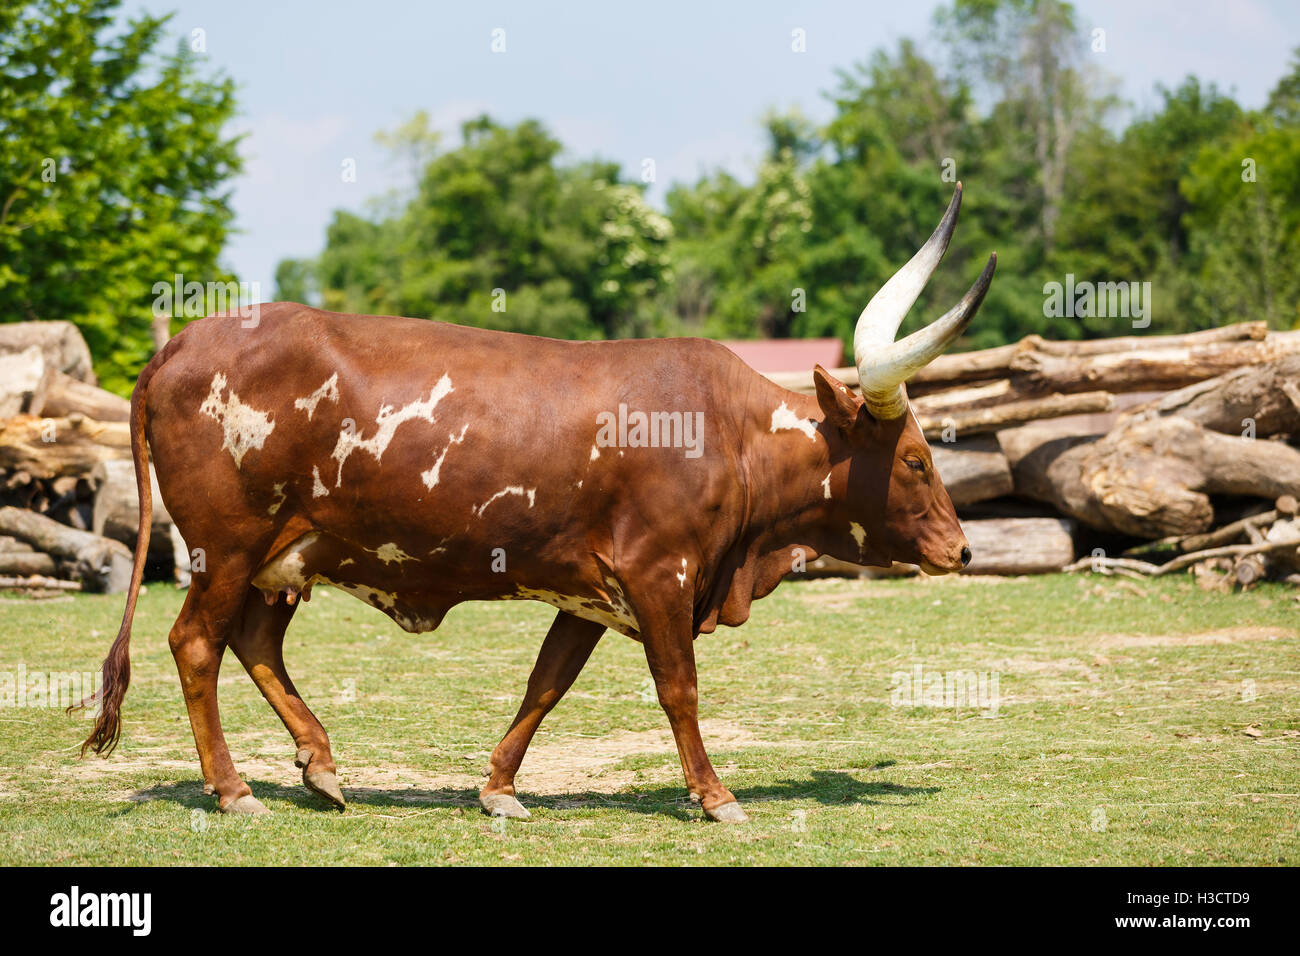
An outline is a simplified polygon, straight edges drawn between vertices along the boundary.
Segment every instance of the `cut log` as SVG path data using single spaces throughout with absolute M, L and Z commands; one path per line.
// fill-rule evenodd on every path
M 1140 416 L 1126 420 L 1104 437 L 1054 435 L 1043 425 L 1001 433 L 1001 446 L 1011 465 L 1017 494 L 1046 502 L 1093 528 L 1144 538 L 1201 533 L 1210 528 L 1214 516 L 1209 495 L 1219 494 L 1269 498 L 1300 493 L 1300 452 L 1280 442 L 1241 439 L 1210 431 L 1180 417 L 1146 419 Z
M 91 529 L 94 533 L 121 542 L 134 551 L 139 531 L 139 501 L 137 492 L 134 466 L 131 461 L 118 460 L 99 463 L 91 474 L 90 482 L 94 489 L 93 517 Z M 173 551 L 170 530 L 171 520 L 163 504 L 152 464 L 149 468 L 153 503 L 149 555 L 151 560 L 171 560 Z
M 89 384 L 96 384 L 90 351 L 78 328 L 69 321 L 33 321 L 32 322 L 0 323 L 0 355 L 22 352 L 32 346 L 38 347 L 50 367 Z
M 1159 416 L 1177 415 L 1217 432 L 1241 435 L 1252 431 L 1259 437 L 1281 434 L 1300 434 L 1300 410 L 1288 395 L 1286 386 L 1300 382 L 1300 354 L 1292 354 L 1267 363 L 1236 369 L 1223 375 L 1187 386 L 1166 395 L 1147 406 L 1144 410 Z
M 1024 397 L 1015 392 L 1010 381 L 1005 378 L 992 381 L 968 384 L 916 397 L 909 392 L 913 409 L 918 416 L 925 415 L 936 416 L 949 411 L 981 408 L 1018 400 Z
M 991 436 L 971 436 L 952 443 L 936 442 L 930 447 L 935 467 L 955 506 L 961 507 L 1003 496 L 1012 492 L 1014 486 L 1010 467 L 996 440 Z
M 1133 336 L 1086 340 L 1050 341 L 1033 334 L 1014 344 L 980 351 L 942 355 L 918 372 L 909 383 L 909 392 L 917 396 L 962 383 L 1009 377 L 1013 370 L 1013 362 L 1018 355 L 1035 352 L 1057 357 L 1081 357 L 1158 349 L 1205 348 L 1224 344 L 1264 340 L 1267 334 L 1266 322 L 1249 322 L 1186 334 L 1165 336 Z
M 1263 340 L 1219 345 L 1182 347 L 1083 355 L 1055 354 L 1038 350 L 1024 350 L 1011 359 L 1010 378 L 1015 388 L 1022 393 L 1077 393 L 1103 389 L 1113 392 L 1165 390 L 1177 389 L 1231 372 L 1243 366 L 1263 364 L 1300 351 L 1300 336 L 1296 333 L 1276 333 Z
M 0 535 L 0 555 L 12 553 L 33 553 L 32 547 L 26 542 L 11 536 L 5 535 Z
M 1041 398 L 1010 402 L 986 408 L 966 410 L 955 410 L 939 415 L 928 415 L 917 412 L 918 422 L 927 438 L 939 438 L 946 432 L 959 435 L 982 434 L 1038 420 L 1109 411 L 1114 407 L 1114 397 L 1107 392 L 1090 392 L 1070 395 L 1057 394 Z
M 0 552 L 0 575 L 35 575 L 54 576 L 58 570 L 55 560 L 50 555 L 35 551 L 23 552 Z
M 131 458 L 129 428 L 126 423 L 100 422 L 75 414 L 66 418 L 44 419 L 33 416 L 22 415 L 0 422 L 0 470 L 25 471 L 37 478 L 49 478 L 66 475 L 79 476 L 87 474 L 103 461 Z
M 128 422 L 130 415 L 130 403 L 127 399 L 56 370 L 50 370 L 43 402 L 32 407 L 31 414 L 47 417 L 66 417 L 75 413 L 100 422 Z
M 119 542 L 92 533 L 68 527 L 37 513 L 11 507 L 0 508 L 0 532 L 26 541 L 38 551 L 66 560 L 65 569 L 73 579 L 81 582 L 86 590 L 110 593 L 124 593 L 129 585 L 132 567 L 132 553 Z
M 49 379 L 45 359 L 38 346 L 32 346 L 24 351 L 0 355 L 0 418 L 7 418 L 30 411 L 34 407 L 39 408 L 43 402 Z
M 1074 560 L 1074 522 L 1056 518 L 1018 518 L 964 521 L 961 526 L 970 544 L 973 559 L 963 573 L 1004 575 L 1049 573 L 1060 571 Z
M 64 580 L 36 575 L 28 577 L 0 576 L 0 589 L 64 590 L 71 591 L 77 591 L 82 589 L 80 582 Z
M 1086 340 L 1050 341 L 1033 334 L 1016 343 L 990 349 L 942 355 L 922 369 L 908 382 L 908 394 L 914 398 L 962 385 L 1012 379 L 1010 387 L 1020 398 L 1055 392 L 1168 390 L 1226 372 L 1240 365 L 1256 363 L 1300 350 L 1300 333 L 1269 333 L 1264 322 L 1248 322 L 1186 334 L 1165 336 L 1133 336 Z M 811 370 L 768 374 L 769 378 L 792 391 L 813 392 Z M 851 388 L 860 384 L 856 367 L 832 369 L 832 373 Z M 1074 387 L 1063 388 L 1038 380 L 1036 376 L 1072 382 Z M 1091 381 L 1079 382 L 1093 368 L 1097 373 Z M 1145 373 L 1143 363 L 1151 363 Z M 1107 376 L 1116 375 L 1114 384 Z

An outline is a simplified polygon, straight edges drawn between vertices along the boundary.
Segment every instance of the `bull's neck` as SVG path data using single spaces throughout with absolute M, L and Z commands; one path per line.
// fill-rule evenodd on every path
M 823 424 L 823 415 L 815 397 L 792 392 L 765 380 L 762 387 L 756 388 L 749 404 L 745 430 L 745 464 L 748 474 L 750 505 L 749 536 L 767 551 L 791 546 L 810 546 L 822 551 L 822 527 L 826 521 L 828 501 L 826 481 L 835 469 Z

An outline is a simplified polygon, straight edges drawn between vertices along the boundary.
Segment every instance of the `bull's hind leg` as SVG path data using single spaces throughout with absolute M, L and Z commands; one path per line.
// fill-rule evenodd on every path
M 305 703 L 287 672 L 283 658 L 283 643 L 285 632 L 297 606 L 278 594 L 274 604 L 268 606 L 260 590 L 253 588 L 246 599 L 241 624 L 231 636 L 230 646 L 293 738 L 296 750 L 295 764 L 302 769 L 303 782 L 310 789 L 343 810 L 346 804 L 338 783 L 329 739 L 322 725 Z
M 205 791 L 216 794 L 221 811 L 233 813 L 269 813 L 235 770 L 221 726 L 217 698 L 218 676 L 223 653 L 248 592 L 248 576 L 230 571 L 195 575 L 181 611 L 169 634 L 169 643 L 176 663 L 205 781 Z
M 542 720 L 566 693 L 582 669 L 605 630 L 604 626 L 560 612 L 550 627 L 528 681 L 525 697 L 509 730 L 491 755 L 491 778 L 480 794 L 480 805 L 490 815 L 524 819 L 530 815 L 515 796 L 514 780 L 527 748 Z

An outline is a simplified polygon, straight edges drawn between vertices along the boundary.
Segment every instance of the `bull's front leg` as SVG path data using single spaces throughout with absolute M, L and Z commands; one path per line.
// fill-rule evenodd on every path
M 706 753 L 698 724 L 698 694 L 694 642 L 695 634 L 689 590 L 682 592 L 675 581 L 661 593 L 633 603 L 648 664 L 657 689 L 658 698 L 669 720 L 675 739 L 691 799 L 701 804 L 707 817 L 718 822 L 739 823 L 748 819 L 733 795 L 720 781 Z

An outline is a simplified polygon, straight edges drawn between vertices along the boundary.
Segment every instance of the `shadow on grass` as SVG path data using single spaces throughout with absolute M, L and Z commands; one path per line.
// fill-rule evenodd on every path
M 809 779 L 787 780 L 760 786 L 732 788 L 741 805 L 811 799 L 828 806 L 889 804 L 895 806 L 917 805 L 917 798 L 937 794 L 941 788 L 906 786 L 885 781 L 863 781 L 844 771 L 813 771 Z M 685 820 L 695 818 L 699 812 L 686 795 L 683 785 L 630 788 L 613 794 L 593 791 L 539 795 L 520 790 L 519 799 L 530 809 L 561 810 L 611 808 L 652 815 L 668 815 Z M 406 807 L 478 808 L 478 790 L 463 788 L 399 788 L 343 787 L 343 792 L 350 806 L 380 809 Z M 136 792 L 131 802 L 166 801 L 197 809 L 214 809 L 215 802 L 196 781 L 160 783 Z M 250 778 L 249 784 L 258 799 L 286 802 L 305 810 L 335 812 L 326 801 L 300 786 L 287 786 Z

